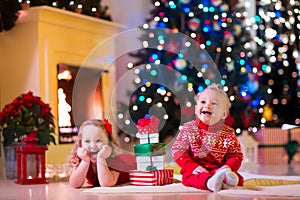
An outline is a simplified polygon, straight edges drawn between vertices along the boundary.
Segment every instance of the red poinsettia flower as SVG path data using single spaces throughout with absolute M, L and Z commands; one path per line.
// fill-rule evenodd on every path
M 24 94 L 23 94 L 16 98 L 10 103 L 4 106 L 4 107 L 0 113 L 0 130 L 2 130 L 4 141 L 5 146 L 9 145 L 13 142 L 17 141 L 32 140 L 37 140 L 37 145 L 47 145 L 51 142 L 55 144 L 55 139 L 53 135 L 51 135 L 55 133 L 55 127 L 53 117 L 50 106 L 42 101 L 40 97 L 34 96 L 32 92 L 30 91 Z M 33 132 L 36 132 L 36 134 L 28 134 Z

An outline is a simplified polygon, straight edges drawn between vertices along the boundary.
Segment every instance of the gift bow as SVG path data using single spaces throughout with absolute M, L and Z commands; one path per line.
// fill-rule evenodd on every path
M 109 122 L 108 119 L 104 119 L 105 127 L 106 130 L 111 134 L 112 134 L 112 126 Z
M 144 126 L 158 127 L 159 123 L 159 119 L 156 117 L 152 115 L 149 119 L 149 117 L 145 117 L 141 119 L 139 119 L 137 123 L 138 127 L 146 127 Z
M 141 118 L 143 119 L 139 119 L 137 123 L 139 125 L 137 126 L 143 127 L 149 125 L 151 123 L 151 119 L 149 118 Z

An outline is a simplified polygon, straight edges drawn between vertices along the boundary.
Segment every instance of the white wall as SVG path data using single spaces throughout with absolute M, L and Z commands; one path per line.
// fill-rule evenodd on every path
M 101 4 L 102 6 L 107 5 L 109 9 L 108 8 L 108 13 L 112 16 L 112 21 L 126 26 L 128 31 L 139 27 L 145 23 L 147 18 L 151 17 L 150 12 L 153 8 L 153 5 L 150 0 L 102 0 Z M 116 73 L 116 77 L 117 81 L 121 79 L 126 79 L 127 84 L 131 85 L 130 87 L 134 88 L 132 77 L 124 76 L 128 72 L 127 65 L 130 62 L 135 62 L 136 58 L 132 57 L 127 54 L 131 53 L 129 52 L 125 55 L 116 54 L 120 56 L 114 61 L 117 67 Z M 124 97 L 128 96 L 127 90 L 117 90 L 117 94 L 118 98 L 117 101 L 122 102 L 125 98 Z M 127 42 L 135 42 L 139 39 L 128 38 Z M 126 43 L 124 40 L 123 45 Z
M 129 28 L 135 28 L 145 23 L 145 19 L 151 15 L 149 13 L 152 8 L 153 10 L 153 5 L 150 0 L 102 0 L 101 6 L 107 5 L 109 9 L 108 8 L 108 13 L 110 13 L 114 22 L 126 25 Z

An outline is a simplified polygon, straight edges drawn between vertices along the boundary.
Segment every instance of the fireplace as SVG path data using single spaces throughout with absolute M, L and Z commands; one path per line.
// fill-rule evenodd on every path
M 78 129 L 82 122 L 88 119 L 97 118 L 101 119 L 103 116 L 102 83 L 101 78 L 104 71 L 98 69 L 87 67 L 78 66 L 74 66 L 63 63 L 59 63 L 57 66 L 57 76 L 58 86 L 57 90 L 58 98 L 58 120 L 59 142 L 60 144 L 73 143 L 76 138 L 78 133 Z

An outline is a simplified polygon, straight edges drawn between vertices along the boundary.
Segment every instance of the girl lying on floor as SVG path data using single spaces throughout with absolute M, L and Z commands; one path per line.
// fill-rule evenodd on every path
M 71 152 L 69 159 L 69 163 L 72 167 L 72 172 L 69 179 L 70 185 L 74 188 L 79 188 L 83 186 L 86 180 L 88 184 L 95 187 L 98 186 L 107 187 L 122 184 L 129 182 L 129 175 L 128 171 L 131 170 L 136 169 L 136 164 L 135 157 L 128 154 L 118 154 L 117 152 L 118 146 L 112 136 L 112 128 L 108 120 L 104 120 L 93 119 L 84 122 L 80 127 L 77 139 Z

